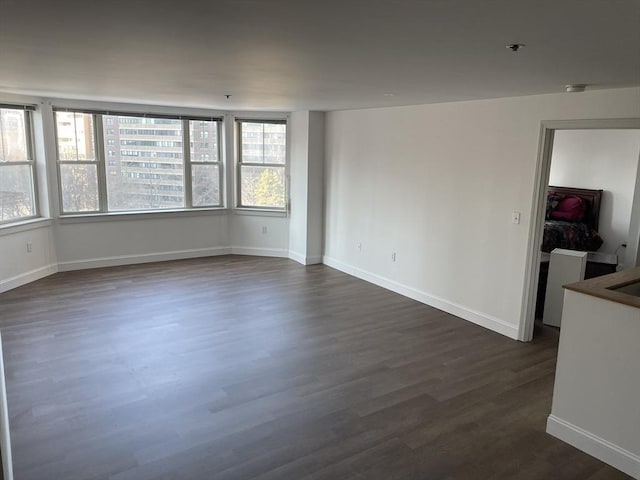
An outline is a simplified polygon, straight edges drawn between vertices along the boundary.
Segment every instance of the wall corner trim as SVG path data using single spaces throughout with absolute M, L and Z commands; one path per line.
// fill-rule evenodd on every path
M 306 265 L 318 264 L 322 264 L 323 262 L 323 257 L 322 255 L 318 255 L 316 256 L 310 256 L 306 257 Z
M 40 279 L 58 272 L 59 270 L 57 264 L 51 264 L 5 279 L 0 282 L 0 293 L 2 293 Z
M 553 415 L 549 415 L 547 421 L 547 425 L 546 429 L 547 433 L 627 474 L 636 479 L 640 479 L 640 458 L 639 456 L 562 419 Z
M 306 256 L 298 252 L 293 251 L 289 250 L 288 254 L 288 258 L 297 262 L 303 265 L 322 264 L 323 262 L 323 258 L 321 255 L 311 256 Z
M 332 257 L 324 256 L 323 263 L 328 266 L 387 289 L 412 299 L 443 311 L 511 338 L 518 341 L 518 327 L 505 321 L 449 301 L 381 276 L 342 262 Z

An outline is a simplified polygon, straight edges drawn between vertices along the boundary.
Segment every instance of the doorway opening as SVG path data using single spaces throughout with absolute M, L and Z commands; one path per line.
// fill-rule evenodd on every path
M 587 251 L 588 276 L 595 276 L 640 265 L 639 247 L 640 235 L 640 119 L 609 119 L 603 120 L 553 121 L 543 122 L 541 126 L 540 143 L 531 216 L 531 233 L 528 244 L 524 299 L 521 318 L 520 341 L 529 341 L 533 338 L 536 325 L 541 323 L 544 312 L 545 278 L 549 263 L 549 251 L 560 244 L 553 244 L 568 235 L 574 240 L 584 234 L 562 233 L 563 229 L 574 229 L 590 233 L 593 229 L 603 242 L 580 244 L 563 243 L 559 248 Z M 563 189 L 568 189 L 570 196 L 579 197 L 586 195 L 584 199 L 587 217 L 578 222 L 590 224 L 585 226 L 571 225 L 551 226 L 549 209 L 557 207 L 557 201 L 567 196 Z M 599 209 L 590 204 L 590 192 L 602 191 Z M 577 222 L 576 218 L 556 218 L 561 223 Z M 558 189 L 562 195 L 553 197 Z M 560 229 L 560 233 L 549 229 Z

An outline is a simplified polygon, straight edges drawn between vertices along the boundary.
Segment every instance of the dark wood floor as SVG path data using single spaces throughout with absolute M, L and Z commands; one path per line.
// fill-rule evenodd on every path
M 324 266 L 303 267 L 285 259 L 230 256 L 57 274 L 0 296 L 0 307 L 16 480 L 285 479 L 445 479 L 550 479 L 607 480 L 630 478 L 546 434 L 545 421 L 550 409 L 558 333 L 543 329 L 532 344 L 519 343 Z

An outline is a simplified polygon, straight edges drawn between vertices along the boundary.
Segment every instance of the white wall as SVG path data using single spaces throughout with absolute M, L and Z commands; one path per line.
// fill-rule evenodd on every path
M 58 220 L 55 230 L 57 249 L 57 256 L 60 270 L 68 270 L 183 258 L 230 253 L 227 214 L 202 214 L 196 216 L 160 213 L 140 216 L 133 215 L 120 219 L 102 217 L 93 221 L 88 219 Z
M 567 290 L 565 296 L 553 398 L 552 412 L 548 419 L 547 429 L 549 433 L 639 479 L 640 475 L 640 371 L 637 367 L 640 362 L 640 351 L 637 346 L 640 341 L 640 309 L 576 292 Z
M 307 207 L 308 211 L 307 220 L 307 263 L 320 263 L 323 251 L 324 205 L 324 188 L 325 134 L 326 114 L 322 112 L 310 112 L 309 121 L 309 155 L 308 164 Z
M 517 339 L 523 299 L 528 237 L 531 233 L 531 216 L 541 125 L 542 120 L 640 117 L 640 88 L 572 93 L 406 107 L 331 112 L 327 114 L 325 165 L 325 262 L 331 265 L 443 309 Z M 512 210 L 522 212 L 520 225 L 510 223 Z M 396 252 L 397 260 L 392 263 L 391 252 Z
M 308 161 L 309 139 L 309 111 L 298 111 L 291 114 L 290 123 L 291 131 L 295 133 L 290 144 L 290 187 L 289 191 L 291 203 L 290 210 L 289 248 L 292 258 L 304 264 L 306 256 L 307 242 L 306 236 L 308 211 L 307 207 L 308 197 L 308 172 L 309 168 Z
M 289 231 L 289 242 L 290 258 L 304 264 L 321 263 L 322 257 L 324 151 L 324 138 L 325 114 L 321 112 L 301 111 L 292 113 L 290 122 L 292 133 L 290 175 L 290 197 L 291 201 Z
M 50 221 L 44 221 L 29 226 L 26 230 L 19 227 L 15 227 L 0 229 L 0 293 L 21 285 L 41 278 L 57 271 L 56 258 L 51 223 Z M 31 245 L 31 253 L 27 249 L 28 241 Z
M 5 291 L 46 276 L 57 271 L 57 264 L 55 242 L 51 220 L 24 221 L 19 225 L 3 225 L 0 229 L 0 292 Z M 35 135 L 35 169 L 38 180 L 38 197 L 40 214 L 44 217 L 49 217 L 51 212 L 51 192 L 48 185 L 46 142 L 42 135 Z M 46 107 L 41 99 L 18 95 L 3 94 L 0 97 L 0 102 L 36 105 L 40 107 L 33 115 L 33 128 L 35 132 L 42 132 L 51 107 Z M 28 241 L 31 245 L 31 253 L 27 249 Z
M 640 130 L 557 130 L 554 137 L 549 184 L 556 186 L 563 186 L 604 190 L 600 213 L 599 230 L 604 242 L 599 251 L 614 254 L 620 245 L 628 242 L 628 235 L 640 150 Z
M 289 218 L 281 216 L 266 216 L 257 214 L 236 213 L 230 216 L 230 239 L 231 253 L 236 254 L 288 257 L 289 230 Z
M 119 218 L 103 217 L 95 218 L 46 220 L 25 229 L 16 227 L 0 229 L 0 293 L 59 271 L 226 254 L 237 254 L 288 257 L 288 218 L 256 215 L 205 212 L 199 213 L 183 213 L 158 213 L 126 216 Z M 27 242 L 31 243 L 33 251 L 27 252 Z

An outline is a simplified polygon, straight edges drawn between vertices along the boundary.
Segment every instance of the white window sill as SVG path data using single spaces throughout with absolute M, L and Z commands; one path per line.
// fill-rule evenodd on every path
M 233 214 L 240 215 L 251 215 L 255 216 L 276 217 L 287 217 L 288 215 L 286 210 L 275 210 L 255 208 L 233 208 Z
M 9 235 L 26 231 L 42 228 L 48 227 L 52 225 L 52 220 L 49 218 L 45 218 L 42 217 L 38 218 L 34 218 L 0 225 L 0 236 Z
M 202 208 L 200 209 L 187 209 L 173 210 L 125 212 L 94 213 L 82 214 L 71 214 L 61 215 L 58 219 L 58 224 L 88 223 L 92 222 L 140 220 L 170 218 L 218 215 L 224 215 L 228 214 L 229 210 L 225 208 Z

